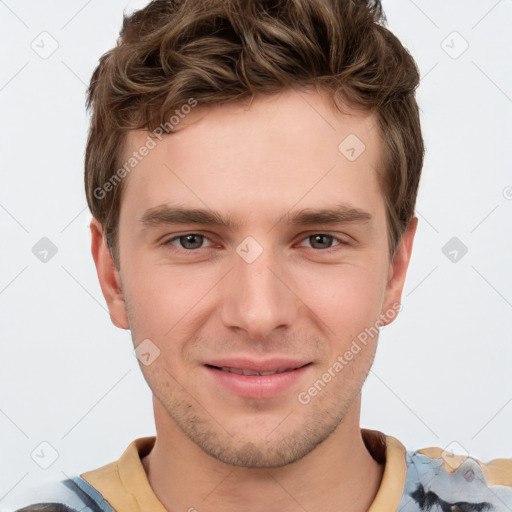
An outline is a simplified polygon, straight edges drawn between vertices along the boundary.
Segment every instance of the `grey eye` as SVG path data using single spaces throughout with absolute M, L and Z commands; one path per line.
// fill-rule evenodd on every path
M 313 248 L 322 249 L 327 249 L 331 247 L 334 240 L 334 237 L 329 235 L 323 234 L 315 234 L 308 237 L 308 241 L 309 239 Z M 314 247 L 317 242 L 319 246 Z
M 202 245 L 206 237 L 202 235 L 198 234 L 190 233 L 191 234 L 182 235 L 172 239 L 167 243 L 172 243 L 178 240 L 180 248 L 191 250 L 201 248 Z

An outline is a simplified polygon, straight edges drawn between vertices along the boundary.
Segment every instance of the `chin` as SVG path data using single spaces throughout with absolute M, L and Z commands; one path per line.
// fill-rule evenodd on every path
M 275 468 L 289 465 L 303 458 L 329 437 L 342 420 L 343 415 L 337 417 L 324 415 L 321 422 L 306 418 L 299 424 L 292 426 L 287 418 L 281 425 L 275 424 L 271 427 L 260 428 L 257 432 L 247 428 L 232 429 L 232 433 L 225 430 L 219 424 L 195 417 L 181 418 L 177 422 L 181 430 L 204 452 L 219 461 L 232 466 L 250 468 Z

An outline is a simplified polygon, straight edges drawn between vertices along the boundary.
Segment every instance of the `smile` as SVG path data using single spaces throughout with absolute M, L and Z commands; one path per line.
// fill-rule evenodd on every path
M 226 367 L 217 368 L 222 371 L 248 376 L 263 376 L 272 375 L 289 371 L 296 369 L 294 368 L 287 368 L 268 371 L 264 371 L 260 372 L 252 370 Z
M 245 398 L 260 399 L 268 399 L 284 395 L 286 391 L 291 392 L 295 388 L 303 388 L 305 384 L 301 384 L 305 374 L 310 371 L 311 363 L 292 362 L 288 361 L 284 364 L 274 361 L 265 363 L 241 362 L 224 365 L 205 364 L 204 367 L 207 371 L 211 380 L 212 389 L 226 392 Z

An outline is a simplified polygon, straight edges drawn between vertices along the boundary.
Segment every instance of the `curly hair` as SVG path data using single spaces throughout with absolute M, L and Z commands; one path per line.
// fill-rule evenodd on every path
M 123 23 L 116 46 L 101 56 L 88 87 L 86 105 L 92 112 L 85 156 L 85 185 L 87 201 L 92 214 L 102 225 L 106 241 L 116 266 L 120 268 L 117 234 L 123 180 L 112 181 L 127 174 L 118 172 L 127 131 L 136 129 L 173 131 L 168 118 L 193 99 L 199 105 L 219 104 L 263 94 L 277 93 L 285 89 L 310 86 L 327 93 L 341 112 L 344 105 L 375 115 L 384 144 L 379 182 L 386 204 L 389 254 L 393 255 L 413 216 L 424 155 L 424 147 L 415 92 L 419 82 L 419 72 L 413 57 L 388 28 L 380 0 L 154 0 L 144 8 L 123 17 Z

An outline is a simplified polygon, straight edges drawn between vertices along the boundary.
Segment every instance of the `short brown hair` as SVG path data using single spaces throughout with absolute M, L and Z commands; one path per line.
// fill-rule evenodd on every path
M 168 119 L 192 98 L 199 105 L 217 104 L 262 94 L 277 93 L 287 88 L 309 86 L 328 92 L 340 110 L 343 103 L 362 111 L 375 114 L 384 143 L 384 151 L 379 180 L 386 204 L 390 257 L 395 253 L 400 237 L 413 217 L 424 154 L 424 149 L 415 91 L 419 83 L 419 73 L 414 59 L 395 36 L 385 26 L 387 22 L 379 0 L 154 0 L 142 9 L 123 17 L 123 23 L 116 46 L 101 57 L 92 77 L 87 93 L 87 107 L 92 113 L 85 157 L 85 185 L 88 204 L 93 215 L 101 224 L 116 266 L 120 268 L 117 234 L 121 195 L 126 168 L 122 172 L 120 160 L 127 130 L 142 129 L 172 132 Z

